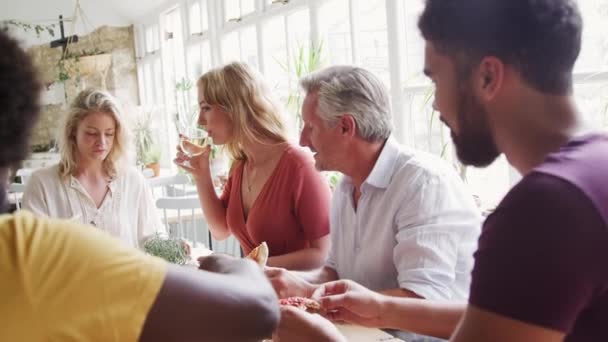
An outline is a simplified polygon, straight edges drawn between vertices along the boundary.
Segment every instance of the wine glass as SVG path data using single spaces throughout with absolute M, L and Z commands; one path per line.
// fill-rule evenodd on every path
M 180 146 L 183 152 L 190 157 L 194 157 L 203 153 L 204 149 L 209 143 L 210 138 L 205 130 L 195 127 L 187 127 L 189 128 L 184 128 L 180 134 Z M 186 142 L 190 144 L 184 143 Z

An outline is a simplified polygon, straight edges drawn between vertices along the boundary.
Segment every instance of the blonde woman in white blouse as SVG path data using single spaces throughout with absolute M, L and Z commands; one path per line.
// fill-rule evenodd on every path
M 61 159 L 58 165 L 35 171 L 29 180 L 23 196 L 23 208 L 44 216 L 73 219 L 91 225 L 112 235 L 133 247 L 140 247 L 143 241 L 157 232 L 164 234 L 164 229 L 156 209 L 151 191 L 142 174 L 134 168 L 126 167 L 129 134 L 116 101 L 108 92 L 94 89 L 86 89 L 79 94 L 70 107 L 60 138 L 60 149 Z

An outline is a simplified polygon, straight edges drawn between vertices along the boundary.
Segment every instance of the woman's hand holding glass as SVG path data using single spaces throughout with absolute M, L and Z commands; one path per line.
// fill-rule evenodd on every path
M 210 138 L 205 130 L 197 128 L 189 128 L 180 133 L 180 143 L 177 147 L 177 153 L 173 163 L 195 175 L 199 174 L 202 172 L 210 170 L 210 154 L 211 150 L 210 143 Z

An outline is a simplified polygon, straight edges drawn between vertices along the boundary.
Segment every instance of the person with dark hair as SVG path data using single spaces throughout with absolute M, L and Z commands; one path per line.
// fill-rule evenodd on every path
M 277 299 L 272 287 L 254 261 L 227 258 L 221 261 L 226 265 L 222 274 L 170 265 L 161 260 L 124 245 L 103 233 L 72 221 L 64 221 L 37 217 L 24 210 L 13 215 L 9 214 L 0 215 L 0 290 L 4 299 L 0 302 L 0 315 L 2 322 L 0 341 L 84 340 L 89 341 L 258 341 L 270 335 L 278 323 L 279 316 Z M 0 105 L 3 110 L 0 114 L 0 174 L 6 177 L 8 168 L 25 158 L 28 148 L 27 139 L 39 113 L 40 84 L 30 58 L 5 31 L 0 31 Z M 0 193 L 5 200 L 6 182 L 0 182 Z
M 582 20 L 575 2 L 568 0 L 429 0 L 418 24 L 426 41 L 425 72 L 433 81 L 436 87 L 434 106 L 441 114 L 442 121 L 449 126 L 459 159 L 468 165 L 487 166 L 502 153 L 524 177 L 506 196 L 485 222 L 478 244 L 468 305 L 395 298 L 381 295 L 351 281 L 339 281 L 323 285 L 314 295 L 330 318 L 370 326 L 402 329 L 443 337 L 451 336 L 451 341 L 528 341 L 541 342 L 564 341 L 608 341 L 608 181 L 608 137 L 603 133 L 583 132 L 580 117 L 572 97 L 572 70 L 581 46 Z M 318 334 L 315 328 L 302 319 L 302 325 Z M 303 328 L 299 336 L 307 335 Z

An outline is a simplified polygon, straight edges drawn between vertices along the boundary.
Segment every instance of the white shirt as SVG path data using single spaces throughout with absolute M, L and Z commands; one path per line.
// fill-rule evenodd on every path
M 59 166 L 55 165 L 51 167 L 37 170 L 31 175 L 23 195 L 22 207 L 36 214 L 56 218 L 63 218 L 76 220 L 84 224 L 89 224 L 118 238 L 130 246 L 137 247 L 147 238 L 156 233 L 166 235 L 165 231 L 157 211 L 151 190 L 142 174 L 134 168 L 130 168 L 122 175 L 110 182 L 108 191 L 99 208 L 76 178 L 72 176 L 62 178 L 59 173 Z
M 335 269 L 341 279 L 351 279 L 375 291 L 396 288 L 407 289 L 427 299 L 466 299 L 468 296 L 474 252 L 480 231 L 481 217 L 472 197 L 453 168 L 442 160 L 429 154 L 407 149 L 401 146 L 391 137 L 387 141 L 373 169 L 361 187 L 361 193 L 356 212 L 353 205 L 353 184 L 350 178 L 345 176 L 334 192 L 330 218 L 332 246 L 326 266 Z

